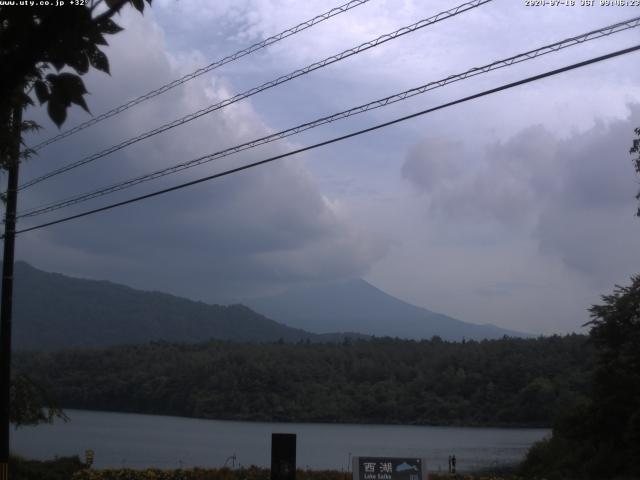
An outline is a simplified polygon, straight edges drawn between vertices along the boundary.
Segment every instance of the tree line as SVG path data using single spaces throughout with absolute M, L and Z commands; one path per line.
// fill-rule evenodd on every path
M 552 437 L 535 445 L 530 451 L 522 468 L 528 477 L 546 477 L 552 479 L 640 479 L 640 275 L 636 275 L 629 286 L 617 286 L 613 293 L 602 297 L 603 303 L 590 308 L 591 315 L 589 341 L 595 352 L 593 368 L 589 378 L 590 385 L 588 398 L 558 416 L 554 421 Z
M 436 337 L 425 342 L 386 338 L 346 341 L 341 344 L 284 343 L 256 344 L 213 341 L 193 345 L 158 342 L 142 345 L 90 350 L 69 350 L 52 353 L 23 353 L 16 356 L 16 369 L 47 390 L 61 407 L 222 419 L 266 421 L 421 424 L 436 425 L 521 426 L 550 426 L 555 418 L 585 401 L 589 388 L 588 380 L 593 364 L 593 349 L 584 335 L 570 335 L 531 339 L 506 338 L 487 341 L 446 342 Z

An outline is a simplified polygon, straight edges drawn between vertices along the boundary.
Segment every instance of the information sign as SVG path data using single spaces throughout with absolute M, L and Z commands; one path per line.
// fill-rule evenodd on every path
M 353 458 L 353 480 L 427 480 L 427 475 L 426 466 L 422 458 L 408 457 L 362 457 L 358 456 Z

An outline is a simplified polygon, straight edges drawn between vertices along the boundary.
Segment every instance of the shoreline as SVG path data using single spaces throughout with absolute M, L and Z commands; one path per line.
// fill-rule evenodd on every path
M 275 419 L 243 418 L 217 418 L 183 415 L 159 413 L 151 413 L 140 411 L 130 410 L 126 411 L 120 410 L 98 410 L 85 408 L 71 407 L 60 407 L 64 412 L 75 411 L 94 413 L 101 413 L 169 418 L 188 420 L 234 423 L 277 424 L 288 425 L 292 424 L 318 426 L 350 426 L 357 427 L 361 426 L 372 427 L 415 427 L 419 428 L 423 427 L 438 428 L 458 428 L 481 429 L 488 430 L 492 429 L 499 430 L 547 430 L 551 431 L 552 426 L 529 424 L 462 424 L 452 423 L 448 424 L 406 423 L 396 423 L 392 422 L 382 423 L 362 421 L 363 422 L 353 421 L 306 421 Z

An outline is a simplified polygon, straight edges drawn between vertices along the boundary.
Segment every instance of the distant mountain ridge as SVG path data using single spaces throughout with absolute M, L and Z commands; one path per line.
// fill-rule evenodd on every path
M 435 335 L 451 341 L 490 339 L 505 336 L 522 337 L 528 335 L 489 325 L 471 324 L 409 304 L 389 295 L 360 279 L 337 281 L 314 287 L 299 287 L 279 295 L 246 302 L 248 307 L 240 304 L 225 306 L 207 304 L 163 293 L 138 290 L 112 282 L 82 279 L 42 271 L 24 262 L 15 262 L 13 345 L 16 350 L 55 350 L 67 348 L 92 348 L 126 344 L 137 344 L 159 341 L 195 343 L 213 339 L 246 342 L 298 341 L 325 342 L 341 341 L 345 338 L 367 338 L 372 335 L 416 339 L 428 339 Z
M 202 303 L 164 293 L 143 291 L 106 281 L 87 280 L 39 270 L 24 262 L 16 262 L 15 267 L 13 334 L 13 345 L 16 350 L 55 350 L 65 348 L 91 348 L 125 344 L 137 344 L 163 340 L 173 342 L 193 343 L 213 339 L 249 342 L 288 341 L 340 341 L 346 336 L 342 334 L 318 335 L 278 323 L 242 305 L 221 306 Z M 356 334 L 345 334 L 350 337 L 364 337 Z
M 243 301 L 247 305 L 269 317 L 293 327 L 300 328 L 318 333 L 334 331 L 356 331 L 377 336 L 387 336 L 411 339 L 429 339 L 434 336 L 453 341 L 491 339 L 501 338 L 505 335 L 513 337 L 530 337 L 531 335 L 501 328 L 490 324 L 479 325 L 466 322 L 410 304 L 385 293 L 362 279 L 353 279 L 330 282 L 320 285 L 295 288 L 284 293 L 262 298 Z

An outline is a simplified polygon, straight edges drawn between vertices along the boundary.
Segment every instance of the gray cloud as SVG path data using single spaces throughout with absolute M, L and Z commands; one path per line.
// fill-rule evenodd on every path
M 402 169 L 403 176 L 424 193 L 431 213 L 452 221 L 491 222 L 525 232 L 537 241 L 542 253 L 558 257 L 569 267 L 580 271 L 601 284 L 624 281 L 624 277 L 632 272 L 631 265 L 640 260 L 637 242 L 640 226 L 634 219 L 634 193 L 637 186 L 628 152 L 635 126 L 640 124 L 640 105 L 629 105 L 629 116 L 623 120 L 599 121 L 591 129 L 560 139 L 541 126 L 529 127 L 507 140 L 487 146 L 479 161 L 459 147 L 449 146 L 457 153 L 443 153 L 428 142 L 420 145 L 408 154 Z M 455 161 L 456 167 L 448 170 L 441 165 Z M 460 165 L 471 165 L 465 171 Z
M 402 176 L 423 190 L 430 191 L 437 187 L 441 188 L 451 180 L 460 176 L 463 165 L 462 161 L 464 156 L 461 142 L 451 142 L 440 139 L 428 139 L 411 148 L 402 167 Z
M 278 288 L 294 282 L 364 274 L 379 287 L 412 302 L 468 320 L 536 332 L 572 331 L 585 321 L 585 307 L 636 270 L 635 184 L 626 149 L 639 116 L 628 117 L 626 104 L 638 100 L 639 72 L 629 56 L 446 110 L 273 165 L 104 214 L 21 236 L 17 255 L 47 269 L 215 300 Z M 285 128 L 632 16 L 632 8 L 599 8 L 531 9 L 518 2 L 492 2 L 483 7 L 373 49 L 133 147 L 21 194 L 21 208 L 63 197 L 239 143 L 270 131 Z M 122 18 L 129 30 L 114 37 L 111 52 L 113 78 L 98 73 L 87 78 L 91 109 L 98 114 L 124 97 L 132 97 L 330 8 L 325 1 L 257 0 L 188 1 L 159 0 L 141 17 L 130 9 Z M 25 179 L 357 44 L 451 7 L 451 1 L 376 0 L 215 72 L 48 149 L 23 169 Z M 616 49 L 637 41 L 635 30 L 435 90 L 379 110 L 300 135 L 291 141 L 306 145 Z M 290 144 L 267 147 L 137 188 L 134 193 L 143 193 L 287 150 Z M 76 109 L 69 126 L 87 117 Z M 134 190 L 110 198 L 126 199 Z M 48 137 L 54 127 L 44 119 Z
M 329 200 L 322 194 L 301 159 L 282 161 L 141 203 L 25 235 L 20 236 L 19 255 L 38 266 L 57 271 L 110 279 L 147 288 L 156 288 L 207 300 L 225 300 L 300 280 L 317 280 L 359 276 L 385 251 L 383 246 L 354 227 L 340 204 Z M 264 135 L 267 130 L 249 103 L 237 105 L 147 141 L 25 191 L 21 200 L 24 206 L 86 190 Z M 190 82 L 187 87 L 159 101 L 150 102 L 73 138 L 73 143 L 62 141 L 46 150 L 25 168 L 25 179 L 161 123 L 184 112 L 189 112 L 230 96 L 229 86 L 214 77 Z M 180 67 L 188 70 L 191 66 L 165 58 L 162 34 L 151 20 L 138 18 L 128 22 L 128 38 L 114 38 L 111 57 L 114 76 L 132 92 L 149 89 L 147 78 L 159 83 L 178 77 Z M 203 167 L 107 198 L 112 201 L 159 188 L 288 150 L 287 144 L 279 144 Z M 86 81 L 94 93 L 91 99 L 95 112 L 122 100 L 122 94 L 110 90 L 111 79 L 94 75 Z M 131 49 L 127 46 L 136 38 L 146 38 Z M 41 112 L 35 114 L 42 123 L 47 123 Z M 68 125 L 79 119 L 75 112 Z M 62 212 L 47 217 L 57 218 Z

